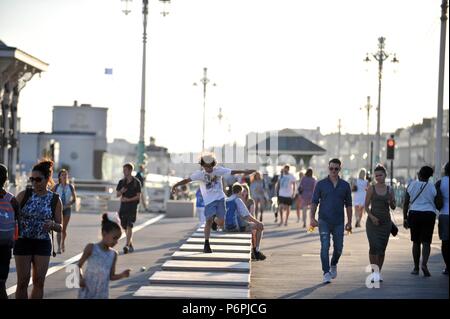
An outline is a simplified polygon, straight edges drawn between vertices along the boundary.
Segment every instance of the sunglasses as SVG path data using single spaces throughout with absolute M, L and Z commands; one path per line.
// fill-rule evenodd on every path
M 329 170 L 332 171 L 338 171 L 341 169 L 337 167 L 329 167 Z
M 34 182 L 39 183 L 43 181 L 44 179 L 41 177 L 35 177 L 37 178 L 33 177 L 31 177 L 29 178 L 30 182 Z

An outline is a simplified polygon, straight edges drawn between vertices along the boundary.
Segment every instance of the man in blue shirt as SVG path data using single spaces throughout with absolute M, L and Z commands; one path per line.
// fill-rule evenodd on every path
M 321 259 L 323 274 L 323 283 L 330 283 L 331 279 L 335 279 L 337 275 L 337 264 L 342 253 L 343 248 L 344 226 L 344 206 L 346 207 L 347 217 L 347 223 L 344 230 L 351 231 L 352 215 L 352 201 L 350 184 L 338 177 L 341 169 L 341 161 L 338 159 L 332 159 L 329 163 L 329 176 L 316 184 L 312 201 L 311 216 L 311 227 L 319 227 L 321 246 Z M 330 235 L 333 235 L 333 253 L 330 266 L 329 252 L 330 244 Z M 319 222 L 315 218 L 316 211 L 319 203 Z

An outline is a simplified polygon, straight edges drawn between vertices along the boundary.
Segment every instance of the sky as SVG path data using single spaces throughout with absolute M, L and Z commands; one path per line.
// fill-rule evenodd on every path
M 204 66 L 209 69 L 206 104 L 206 146 L 235 142 L 244 145 L 246 133 L 289 128 L 315 129 L 320 126 L 322 133 L 337 132 L 338 119 L 342 119 L 342 133 L 366 133 L 366 113 L 363 108 L 369 95 L 374 106 L 378 103 L 378 66 L 376 60 L 365 64 L 366 53 L 376 53 L 379 36 L 386 37 L 386 52 L 397 54 L 398 66 L 390 62 L 393 55 L 384 63 L 381 103 L 381 128 L 383 132 L 393 132 L 398 128 L 421 122 L 423 117 L 435 117 L 437 111 L 441 0 L 333 0 L 310 1 L 302 0 L 173 0 L 165 8 L 158 0 L 149 0 L 146 101 L 146 143 L 152 135 L 158 144 L 168 147 L 170 152 L 200 151 L 202 140 L 203 88 L 192 84 L 202 79 Z M 142 43 L 142 1 L 135 0 L 130 4 L 131 14 L 123 15 L 123 1 L 116 0 L 0 0 L 0 39 L 9 46 L 16 47 L 48 63 L 48 71 L 34 77 L 21 92 L 19 110 L 22 132 L 51 131 L 52 107 L 56 105 L 72 105 L 74 100 L 100 107 L 108 107 L 108 140 L 123 138 L 131 142 L 138 142 L 141 91 Z M 448 107 L 448 24 L 447 40 L 444 109 Z M 375 106 L 371 113 L 371 134 L 376 130 Z M 104 68 L 113 68 L 113 75 L 105 75 Z M 223 120 L 218 119 L 219 108 L 222 108 Z M 165 10 L 170 13 L 165 17 L 160 13 Z

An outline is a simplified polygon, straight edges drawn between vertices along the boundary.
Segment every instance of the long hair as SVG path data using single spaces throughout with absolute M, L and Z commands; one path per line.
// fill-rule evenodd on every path
M 61 184 L 61 176 L 64 172 L 65 173 L 67 174 L 66 176 L 68 176 L 68 175 L 68 171 L 65 169 L 61 169 L 58 173 L 58 183 Z

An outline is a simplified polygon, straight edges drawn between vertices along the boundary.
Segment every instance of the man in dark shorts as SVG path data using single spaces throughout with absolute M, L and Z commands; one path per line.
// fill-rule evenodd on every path
M 121 221 L 121 225 L 124 230 L 126 230 L 126 244 L 123 250 L 124 254 L 135 251 L 132 242 L 132 229 L 136 220 L 137 210 L 141 194 L 141 184 L 139 180 L 131 175 L 134 168 L 131 163 L 126 163 L 123 167 L 124 178 L 119 181 L 116 189 L 117 193 L 117 197 L 121 197 L 121 203 L 119 211 L 119 216 Z

